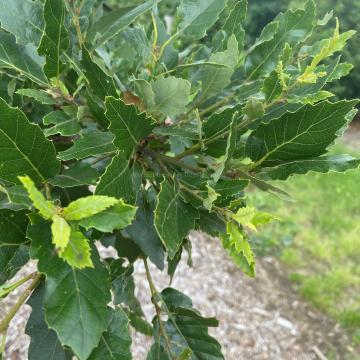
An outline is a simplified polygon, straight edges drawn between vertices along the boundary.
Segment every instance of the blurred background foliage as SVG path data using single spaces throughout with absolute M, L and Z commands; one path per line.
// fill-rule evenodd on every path
M 300 8 L 304 6 L 305 0 L 250 0 L 249 4 L 247 26 L 248 43 L 252 43 L 259 34 L 264 25 L 272 21 L 277 14 L 290 8 Z M 351 63 L 355 66 L 350 76 L 344 78 L 335 84 L 331 91 L 335 93 L 339 98 L 360 98 L 360 67 L 359 32 L 349 42 L 349 44 L 345 50 L 342 60 Z M 334 16 L 339 18 L 341 30 L 343 32 L 351 29 L 360 31 L 360 0 L 315 0 L 318 8 L 318 13 L 320 17 L 333 10 Z M 329 37 L 333 31 L 335 24 L 332 19 L 324 29 L 324 33 L 320 34 L 313 35 L 320 38 Z

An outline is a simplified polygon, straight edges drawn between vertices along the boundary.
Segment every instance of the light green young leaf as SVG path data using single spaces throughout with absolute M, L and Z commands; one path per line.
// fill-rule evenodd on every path
M 207 198 L 204 199 L 203 204 L 205 208 L 209 211 L 211 211 L 213 204 L 217 199 L 220 195 L 208 184 L 206 186 L 208 193 L 208 194 Z
M 58 153 L 58 158 L 64 161 L 75 159 L 80 160 L 91 156 L 95 156 L 109 153 L 114 152 L 116 148 L 113 143 L 114 139 L 114 135 L 109 132 L 103 132 L 95 131 L 97 132 L 86 133 L 79 139 L 74 142 L 73 146 L 66 150 Z
M 253 207 L 243 207 L 238 210 L 237 213 L 232 215 L 232 218 L 238 222 L 238 224 L 256 231 L 256 227 L 253 225 L 252 221 L 257 213 L 257 210 Z
M 0 0 L 0 19 L 1 27 L 15 36 L 18 44 L 25 45 L 32 43 L 35 45 L 39 44 L 43 31 L 44 23 L 42 14 L 43 10 L 42 4 L 40 1 L 20 0 Z
M 262 124 L 249 136 L 246 146 L 246 155 L 256 162 L 256 166 L 261 164 L 263 166 L 276 166 L 284 162 L 312 158 L 322 155 L 327 151 L 327 147 L 337 138 L 339 131 L 345 127 L 354 116 L 352 112 L 354 107 L 358 103 L 357 99 L 352 101 L 340 101 L 336 103 L 331 103 L 326 101 L 313 105 L 306 105 L 302 107 L 297 111 L 293 113 L 286 113 L 278 119 L 274 119 L 270 123 Z
M 348 40 L 353 37 L 356 31 L 351 30 L 341 34 L 339 32 L 339 23 L 337 19 L 335 31 L 332 38 L 324 41 L 321 49 L 319 53 L 315 55 L 310 65 L 308 65 L 303 74 L 299 76 L 297 81 L 300 83 L 316 83 L 318 78 L 324 76 L 322 72 L 316 72 L 318 65 L 325 59 L 331 56 L 335 53 L 341 51 L 345 47 Z
M 33 203 L 35 207 L 39 212 L 44 219 L 51 219 L 56 214 L 57 210 L 56 206 L 50 201 L 46 200 L 42 193 L 37 189 L 33 181 L 27 176 L 19 176 L 19 179 L 27 191 L 29 196 Z
M 338 80 L 348 75 L 354 67 L 352 64 L 348 63 L 339 63 L 334 70 L 330 75 L 327 80 L 328 84 L 329 83 L 333 81 Z
M 250 245 L 245 235 L 242 233 L 237 225 L 231 222 L 227 223 L 227 234 L 229 238 L 229 243 L 227 248 L 231 251 L 230 255 L 237 255 L 238 259 L 237 263 L 243 270 L 246 274 L 250 276 L 254 276 L 255 270 L 255 257 Z M 242 259 L 238 256 L 242 256 L 246 263 L 246 264 L 242 263 Z
M 303 96 L 297 96 L 289 97 L 289 103 L 293 103 L 306 104 L 314 105 L 314 104 L 327 99 L 334 96 L 334 94 L 328 91 L 322 90 L 316 93 L 312 94 L 308 94 Z
M 172 185 L 166 180 L 164 180 L 161 185 L 161 189 L 158 198 L 158 203 L 155 212 L 155 227 L 158 234 L 168 252 L 171 259 L 176 255 L 184 239 L 192 229 L 194 229 L 197 212 L 193 207 L 183 202 L 180 196 L 180 192 L 176 185 Z
M 206 31 L 214 25 L 225 6 L 225 0 L 182 0 L 178 8 L 178 15 L 180 18 L 180 22 L 178 27 L 177 34 L 183 33 L 184 35 L 189 36 L 195 39 L 201 39 L 206 35 Z
M 91 259 L 91 250 L 88 239 L 81 232 L 77 230 L 71 229 L 70 238 L 68 239 L 68 243 L 66 247 L 59 253 L 59 257 L 66 261 L 71 267 L 75 269 L 94 268 L 93 263 Z
M 32 98 L 36 101 L 42 104 L 48 105 L 52 105 L 56 104 L 56 100 L 49 94 L 46 92 L 42 90 L 30 89 L 20 89 L 15 92 L 20 95 Z
M 53 243 L 58 251 L 60 249 L 60 253 L 66 248 L 69 242 L 70 238 L 71 229 L 69 224 L 68 224 L 64 218 L 56 214 L 52 216 L 52 226 L 51 224 L 52 236 Z
M 190 95 L 191 83 L 187 80 L 171 76 L 166 78 L 160 78 L 152 84 L 152 88 L 155 95 L 155 99 L 154 100 L 155 104 L 153 109 L 150 110 L 160 112 L 170 117 L 174 117 L 178 115 L 182 114 L 186 111 L 186 107 L 190 100 Z
M 106 97 L 106 116 L 110 122 L 109 130 L 115 135 L 114 143 L 117 148 L 124 151 L 127 156 L 131 155 L 134 149 L 138 144 L 140 140 L 149 135 L 155 126 L 151 119 L 144 113 L 138 113 L 136 107 L 132 105 L 127 105 L 120 99 L 116 99 L 113 97 Z
M 62 214 L 66 220 L 81 220 L 92 216 L 98 214 L 119 202 L 120 201 L 112 197 L 96 195 L 92 195 L 84 198 L 81 198 L 72 202 L 65 208 L 63 210 Z
M 45 28 L 38 50 L 39 54 L 46 56 L 46 63 L 44 67 L 44 71 L 48 78 L 48 79 L 55 78 L 59 78 L 60 73 L 64 70 L 64 66 L 60 59 L 63 52 L 64 52 L 68 49 L 70 42 L 67 31 L 64 25 L 65 15 L 65 6 L 63 0 L 45 0 L 44 9 Z
M 16 43 L 15 36 L 0 30 L 0 69 L 5 68 L 13 70 L 25 76 L 41 86 L 48 86 L 48 81 L 45 75 L 42 67 L 43 59 L 37 55 L 36 50 L 33 46 L 24 46 Z
M 99 231 L 106 233 L 110 233 L 116 230 L 120 230 L 125 228 L 131 224 L 135 217 L 136 212 L 137 208 L 133 206 L 125 204 L 122 200 L 119 200 L 117 204 L 95 215 L 80 220 L 79 225 L 87 229 L 93 228 Z

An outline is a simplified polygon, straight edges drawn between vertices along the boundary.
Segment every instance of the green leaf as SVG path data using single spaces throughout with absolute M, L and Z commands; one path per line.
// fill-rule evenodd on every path
M 28 195 L 27 191 L 26 190 L 23 186 L 19 185 L 9 186 L 4 186 L 0 185 L 0 193 L 2 193 L 6 195 L 7 201 L 9 208 L 13 208 L 13 210 L 18 210 L 31 209 L 32 205 L 32 202 Z
M 31 339 L 28 351 L 28 360 L 70 360 L 72 357 L 70 351 L 63 349 L 55 331 L 48 328 L 45 317 L 44 305 L 45 289 L 45 283 L 41 282 L 39 286 L 35 290 L 27 302 L 27 304 L 31 306 L 32 311 L 26 326 L 25 332 Z
M 135 219 L 131 225 L 123 232 L 124 235 L 130 237 L 139 247 L 142 251 L 160 270 L 164 270 L 164 248 L 154 226 L 154 212 L 155 206 L 154 202 L 149 199 L 151 192 L 140 192 L 137 203 L 138 208 Z
M 131 155 L 135 147 L 138 145 L 139 141 L 151 133 L 155 125 L 146 115 L 145 113 L 138 114 L 136 108 L 132 105 L 127 105 L 120 99 L 116 99 L 113 97 L 106 97 L 106 116 L 110 122 L 109 130 L 115 135 L 114 145 L 118 148 L 124 151 L 127 156 Z
M 45 138 L 39 126 L 30 123 L 23 112 L 17 108 L 12 108 L 7 105 L 5 101 L 0 98 L 0 142 L 2 149 L 0 152 L 0 179 L 6 180 L 13 183 L 18 183 L 18 175 L 27 175 L 32 178 L 35 182 L 42 182 L 55 175 L 58 171 L 60 165 L 55 156 L 55 149 L 53 144 Z
M 130 313 L 128 316 L 130 321 L 130 325 L 138 332 L 147 336 L 152 336 L 153 332 L 153 328 L 152 327 L 146 320 L 139 316 L 133 313 Z
M 43 13 L 45 22 L 45 28 L 38 50 L 39 54 L 46 56 L 46 63 L 44 67 L 44 71 L 48 78 L 48 79 L 55 78 L 59 78 L 60 73 L 64 70 L 64 65 L 61 60 L 62 53 L 66 51 L 70 44 L 68 33 L 64 25 L 65 17 L 65 6 L 63 0 L 45 0 L 44 9 Z
M 327 40 L 323 41 L 322 47 L 318 53 L 314 57 L 310 65 L 307 66 L 303 74 L 296 80 L 300 83 L 316 83 L 317 79 L 322 76 L 323 73 L 315 73 L 318 66 L 323 60 L 331 56 L 335 53 L 341 51 L 345 47 L 348 40 L 353 37 L 356 32 L 351 30 L 344 33 L 340 35 L 339 30 L 339 23 L 337 19 L 336 23 L 336 27 L 334 32 L 333 37 Z
M 210 146 L 205 150 L 208 155 L 218 158 L 224 155 L 226 151 L 228 137 L 226 135 L 221 137 L 221 133 L 222 134 L 229 130 L 232 123 L 235 112 L 241 109 L 241 105 L 240 107 L 229 108 L 219 113 L 215 113 L 210 116 L 207 121 L 204 122 L 203 125 L 204 140 L 210 140 L 208 139 L 218 138 L 218 140 L 212 142 Z
M 177 32 L 178 34 L 182 33 L 187 36 L 197 39 L 201 39 L 206 35 L 206 31 L 214 25 L 225 6 L 225 0 L 182 0 L 178 8 L 178 16 L 180 17 L 180 21 Z
M 116 308 L 118 309 L 112 311 L 112 315 L 108 327 L 106 331 L 101 338 L 100 342 L 97 348 L 93 351 L 88 360 L 102 360 L 106 359 L 119 360 L 131 360 L 132 358 L 131 349 L 132 339 L 129 332 L 129 320 L 124 311 L 120 308 Z
M 155 95 L 152 87 L 150 83 L 147 81 L 143 79 L 134 79 L 131 81 L 135 84 L 136 92 L 136 93 L 140 98 L 142 102 L 143 107 L 148 111 L 149 111 L 154 108 L 155 104 Z
M 215 53 L 211 55 L 209 61 L 219 64 L 222 64 L 226 66 L 225 68 L 217 67 L 215 68 L 211 66 L 205 65 L 202 74 L 201 78 L 202 84 L 202 92 L 200 96 L 201 100 L 205 100 L 213 96 L 218 95 L 230 84 L 230 80 L 236 66 L 239 60 L 239 56 L 238 43 L 234 34 L 229 39 L 227 45 L 227 50 L 220 52 Z
M 291 176 L 298 174 L 306 174 L 310 172 L 326 173 L 331 172 L 345 172 L 348 170 L 358 168 L 360 164 L 360 160 L 348 155 L 335 155 L 337 156 L 322 157 L 303 160 L 296 160 L 285 163 L 269 168 L 263 168 L 258 175 L 265 180 L 287 180 Z
M 68 263 L 71 267 L 75 269 L 94 268 L 93 263 L 91 259 L 91 250 L 88 239 L 84 236 L 82 232 L 72 229 L 71 230 L 70 237 L 68 240 L 67 246 L 60 252 L 59 251 L 59 256 Z
M 30 89 L 20 89 L 15 92 L 20 95 L 32 98 L 36 101 L 42 104 L 48 105 L 52 105 L 56 104 L 56 100 L 49 94 L 46 92 L 42 90 Z
M 341 63 L 339 64 L 338 64 L 332 73 L 327 80 L 327 82 L 330 82 L 341 79 L 343 77 L 347 76 L 351 71 L 354 67 L 352 64 L 348 63 Z
M 186 107 L 190 100 L 190 95 L 191 83 L 187 80 L 170 76 L 171 77 L 157 79 L 152 85 L 152 88 L 155 95 L 155 107 L 151 110 L 160 112 L 170 117 L 174 117 L 181 114 L 185 113 Z
M 0 247 L 7 245 L 15 246 L 26 242 L 26 230 L 28 222 L 28 219 L 25 211 L 13 211 L 6 209 L 0 209 Z
M 48 82 L 42 68 L 43 59 L 38 56 L 34 47 L 16 44 L 16 40 L 14 36 L 3 31 L 0 31 L 0 42 L 2 46 L 0 48 L 0 69 L 5 68 L 13 70 L 24 75 L 34 82 L 42 86 L 48 86 Z
M 281 83 L 278 71 L 274 70 L 265 78 L 263 86 L 261 90 L 264 93 L 265 97 L 265 101 L 270 102 L 280 97 L 284 89 Z
M 229 222 L 227 225 L 227 232 L 228 238 L 223 237 L 223 244 L 224 248 L 228 250 L 230 255 L 233 259 L 236 265 L 237 265 L 249 276 L 254 277 L 255 273 L 255 258 L 253 252 L 249 243 L 245 235 L 239 228 L 235 223 Z
M 51 226 L 53 243 L 58 251 L 62 252 L 67 246 L 70 240 L 70 236 L 71 230 L 70 226 L 63 217 L 60 216 L 55 214 L 52 219 L 52 224 Z
M 44 125 L 54 125 L 50 127 L 43 130 L 46 137 L 52 136 L 53 135 L 60 134 L 63 136 L 73 136 L 79 133 L 80 129 L 81 129 L 77 115 L 77 108 L 71 106 L 67 106 L 62 108 L 63 111 L 55 111 L 48 114 L 43 118 Z
M 148 360 L 162 359 L 166 360 L 177 359 L 198 359 L 209 360 L 224 359 L 221 350 L 221 345 L 212 337 L 208 333 L 208 327 L 218 327 L 218 321 L 214 318 L 203 318 L 200 313 L 192 307 L 192 303 L 190 298 L 176 290 L 169 288 L 163 291 L 160 296 L 166 307 L 166 311 L 170 318 L 165 322 L 156 317 L 154 320 L 155 332 L 154 336 L 155 342 L 148 355 Z M 159 321 L 163 321 L 161 327 L 164 331 L 159 330 Z
M 100 46 L 107 42 L 113 38 L 126 28 L 133 22 L 141 15 L 149 10 L 156 4 L 156 0 L 149 0 L 132 9 L 128 12 L 124 14 L 122 8 L 119 14 L 115 13 L 101 19 L 96 23 L 89 30 L 88 40 L 91 42 L 93 41 L 97 33 L 100 32 L 100 35 L 97 39 L 95 48 Z
M 50 328 L 55 330 L 61 343 L 65 346 L 69 346 L 80 360 L 86 360 L 97 345 L 101 339 L 102 334 L 107 328 L 110 314 L 107 305 L 111 300 L 110 285 L 107 271 L 100 261 L 99 256 L 95 248 L 92 252 L 92 259 L 95 269 L 74 269 L 57 257 L 51 242 L 51 231 L 49 223 L 40 223 L 28 227 L 28 238 L 32 240 L 31 249 L 31 257 L 39 260 L 38 265 L 39 271 L 46 274 L 46 291 L 44 303 L 47 324 Z
M 109 132 L 89 132 L 91 133 L 86 133 L 80 138 L 74 142 L 73 146 L 66 150 L 58 153 L 58 158 L 64 161 L 75 159 L 80 160 L 89 157 L 114 152 L 116 149 L 113 143 L 114 139 L 114 135 Z
M 66 220 L 81 220 L 90 217 L 99 213 L 118 203 L 120 201 L 112 197 L 96 195 L 92 195 L 84 198 L 81 198 L 70 203 L 67 207 L 63 209 L 62 214 Z
M 223 30 L 226 32 L 229 37 L 234 34 L 238 43 L 238 48 L 240 54 L 243 50 L 245 38 L 245 32 L 242 25 L 245 23 L 247 13 L 248 1 L 246 0 L 241 0 L 236 3 L 234 7 L 231 11 L 223 26 Z
M 0 284 L 4 284 L 7 280 L 12 278 L 29 260 L 29 250 L 28 246 L 24 245 L 17 246 L 11 245 L 0 245 Z
M 219 194 L 208 184 L 206 185 L 208 192 L 208 194 L 206 199 L 204 199 L 203 204 L 205 208 L 209 211 L 211 211 L 213 204 L 217 199 L 219 196 Z
M 113 79 L 108 75 L 104 71 L 94 60 L 87 49 L 83 47 L 82 52 L 82 59 L 81 64 L 84 69 L 85 75 L 91 89 L 101 100 L 105 100 L 105 96 L 117 96 L 117 91 Z
M 131 224 L 134 219 L 136 212 L 136 208 L 130 205 L 125 204 L 121 199 L 117 204 L 105 210 L 100 213 L 87 218 L 83 219 L 78 224 L 88 230 L 88 229 L 92 228 L 97 229 L 98 231 L 111 233 L 115 230 L 120 230 L 125 228 Z
M 96 181 L 99 177 L 98 171 L 93 168 L 89 165 L 81 162 L 76 163 L 71 165 L 67 168 L 60 174 L 55 176 L 54 178 L 49 180 L 49 183 L 54 186 L 63 187 L 61 188 L 75 187 L 85 185 L 94 185 Z
M 334 94 L 330 92 L 322 90 L 323 91 L 318 91 L 317 93 L 304 95 L 305 96 L 299 96 L 289 97 L 289 101 L 290 103 L 295 102 L 293 103 L 308 104 L 313 105 L 318 102 L 322 101 L 334 96 Z
M 14 0 L 10 1 L 4 0 L 0 0 L 0 17 L 1 27 L 15 36 L 18 44 L 25 45 L 32 43 L 38 45 L 40 41 L 43 31 L 44 24 L 42 15 L 43 7 L 40 1 L 20 0 Z
M 220 162 L 217 164 L 217 168 L 215 171 L 212 175 L 213 180 L 217 183 L 231 160 L 233 156 L 234 152 L 237 147 L 238 136 L 237 132 L 238 124 L 238 114 L 236 111 L 232 116 L 232 120 L 231 122 L 228 136 L 227 141 L 226 151 L 224 155 L 220 158 Z
M 259 77 L 267 74 L 274 70 L 278 62 L 278 58 L 282 53 L 286 44 L 292 48 L 305 41 L 312 33 L 315 21 L 315 5 L 313 0 L 308 0 L 305 6 L 304 10 L 289 10 L 284 13 L 280 13 L 276 18 L 274 24 L 278 23 L 276 33 L 270 30 L 271 37 L 265 37 L 263 32 L 264 40 L 266 41 L 261 41 L 250 54 L 246 60 L 246 71 L 249 79 L 253 80 Z
M 179 249 L 184 239 L 193 228 L 194 230 L 195 220 L 198 216 L 197 211 L 191 206 L 182 201 L 179 190 L 176 185 L 172 185 L 165 179 L 161 184 L 161 189 L 158 198 L 158 203 L 155 212 L 155 227 L 158 234 L 164 245 L 168 251 L 170 259 L 174 257 Z
M 322 102 L 315 105 L 306 105 L 294 113 L 287 113 L 267 124 L 262 124 L 252 133 L 248 139 L 246 147 L 246 154 L 259 165 L 266 166 L 275 166 L 284 162 L 312 158 L 322 155 L 327 151 L 327 147 L 335 140 L 339 132 L 350 121 L 349 117 L 354 107 L 359 101 L 341 101 L 336 103 Z
M 136 163 L 130 165 L 123 151 L 120 151 L 112 160 L 111 164 L 107 167 L 105 172 L 102 176 L 96 188 L 96 195 L 105 195 L 124 199 L 131 204 L 135 204 L 142 181 L 142 168 Z
M 55 205 L 50 201 L 46 200 L 42 193 L 37 189 L 34 183 L 30 178 L 26 176 L 27 177 L 19 177 L 19 179 L 27 191 L 30 199 L 32 200 L 33 204 L 40 214 L 44 219 L 51 219 L 55 215 L 57 210 Z

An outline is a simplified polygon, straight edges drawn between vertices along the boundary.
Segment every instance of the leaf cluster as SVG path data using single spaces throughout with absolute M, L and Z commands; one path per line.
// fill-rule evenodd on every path
M 28 359 L 37 359 L 131 359 L 130 327 L 155 339 L 147 359 L 224 359 L 219 342 L 207 331 L 218 324 L 216 319 L 203 317 L 194 307 L 189 297 L 172 288 L 158 290 L 152 279 L 150 262 L 173 278 L 184 249 L 191 256 L 190 230 L 199 230 L 218 238 L 234 262 L 249 276 L 255 276 L 255 260 L 250 235 L 277 217 L 260 211 L 245 198 L 248 190 L 266 191 L 285 198 L 290 196 L 271 182 L 311 171 L 324 173 L 360 167 L 360 160 L 347 155 L 332 157 L 326 153 L 355 116 L 357 100 L 330 101 L 333 96 L 326 86 L 348 74 L 352 65 L 340 61 L 340 54 L 353 32 L 341 33 L 337 21 L 333 36 L 313 43 L 311 35 L 332 18 L 317 20 L 315 2 L 308 0 L 304 8 L 281 13 L 268 24 L 250 47 L 246 46 L 244 25 L 247 12 L 247 1 L 201 0 L 126 2 L 87 0 L 14 0 L 0 6 L 0 285 L 0 296 L 5 297 L 23 283 L 32 281 L 18 304 L 0 323 L 0 334 L 4 335 L 19 306 L 31 295 L 29 302 L 32 312 L 25 331 L 31 338 Z M 134 263 L 142 261 L 145 268 L 155 315 L 149 324 L 135 295 Z M 30 259 L 37 260 L 37 272 L 15 283 L 7 283 Z M 99 244 L 116 250 L 116 256 L 106 259 L 99 254 Z

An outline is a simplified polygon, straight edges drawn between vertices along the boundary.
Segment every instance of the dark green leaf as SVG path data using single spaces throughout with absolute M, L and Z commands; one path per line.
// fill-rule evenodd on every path
M 4 284 L 7 280 L 12 278 L 29 260 L 29 250 L 28 246 L 24 245 L 16 246 L 12 245 L 8 246 L 0 244 L 0 284 Z
M 138 208 L 135 220 L 129 227 L 125 229 L 124 234 L 132 239 L 141 249 L 144 254 L 148 256 L 151 261 L 162 271 L 164 267 L 164 251 L 163 246 L 154 226 L 154 207 L 149 202 L 145 192 L 141 192 L 138 198 L 137 204 Z
M 117 91 L 113 79 L 108 75 L 105 72 L 94 60 L 90 54 L 87 49 L 83 48 L 82 53 L 82 59 L 81 63 L 83 67 L 86 78 L 94 94 L 100 97 L 101 100 L 105 100 L 105 96 L 117 96 Z
M 55 156 L 55 149 L 52 143 L 45 138 L 40 128 L 36 125 L 30 123 L 23 112 L 17 108 L 12 108 L 8 106 L 4 100 L 0 99 L 0 142 L 1 146 L 0 157 L 0 178 L 14 183 L 18 183 L 18 175 L 27 175 L 37 182 L 45 181 L 45 179 L 52 177 L 59 171 L 59 163 Z
M 5 68 L 14 70 L 24 75 L 36 83 L 42 86 L 47 86 L 48 82 L 42 68 L 43 59 L 37 55 L 35 48 L 31 46 L 25 46 L 17 44 L 14 36 L 3 31 L 0 31 L 0 41 L 1 45 L 0 50 L 0 68 Z
M 294 113 L 287 113 L 280 118 L 273 121 L 267 124 L 261 124 L 256 130 L 248 139 L 246 149 L 247 155 L 258 164 L 264 166 L 274 166 L 286 161 L 290 161 L 313 158 L 321 155 L 325 153 L 329 145 L 333 143 L 337 136 L 339 131 L 352 119 L 355 113 L 352 113 L 351 119 L 348 118 L 354 107 L 358 101 L 342 101 L 335 103 L 323 102 L 316 105 L 306 105 Z
M 197 211 L 191 206 L 183 202 L 180 196 L 180 192 L 176 185 L 171 185 L 168 180 L 164 180 L 161 185 L 158 202 L 155 212 L 155 227 L 160 238 L 168 251 L 170 258 L 174 257 L 182 244 L 183 240 L 194 227 L 195 225 L 195 220 L 198 216 Z
M 44 132 L 45 136 L 49 137 L 50 135 L 60 134 L 64 136 L 72 136 L 78 134 L 80 130 L 80 126 L 77 114 L 77 108 L 71 106 L 67 106 L 62 108 L 63 111 L 55 111 L 48 114 L 43 118 L 44 125 L 54 125 L 45 129 Z
M 84 185 L 94 185 L 96 181 L 99 177 L 98 171 L 93 168 L 88 164 L 79 162 L 69 166 L 69 168 L 65 169 L 62 173 L 49 180 L 49 183 L 55 186 L 66 188 L 67 187 L 74 187 Z
M 64 23 L 65 19 L 65 6 L 63 0 L 45 0 L 44 9 L 43 13 L 45 22 L 45 29 L 38 50 L 39 54 L 46 56 L 46 63 L 44 67 L 44 71 L 48 78 L 49 79 L 54 78 L 58 78 L 64 68 L 64 64 L 60 60 L 62 53 L 66 51 L 69 46 L 70 42 Z
M 285 163 L 269 168 L 263 168 L 259 174 L 260 177 L 265 180 L 287 180 L 291 176 L 297 174 L 306 174 L 310 172 L 326 173 L 331 172 L 345 172 L 348 170 L 358 168 L 360 165 L 360 160 L 348 155 L 338 155 L 336 156 L 322 157 L 311 159 L 301 160 L 297 160 Z
M 50 328 L 56 331 L 62 344 L 71 347 L 77 357 L 81 360 L 86 360 L 101 339 L 102 333 L 106 330 L 110 315 L 107 306 L 111 299 L 110 288 L 108 273 L 100 261 L 99 256 L 95 248 L 92 249 L 92 258 L 94 269 L 77 270 L 72 268 L 58 257 L 51 242 L 51 231 L 49 223 L 41 223 L 29 226 L 27 237 L 32 240 L 31 249 L 31 257 L 39 260 L 38 265 L 39 271 L 46 273 L 46 291 L 44 304 L 47 322 Z
M 99 344 L 97 348 L 93 351 L 88 360 L 103 360 L 107 359 L 116 360 L 131 360 L 132 358 L 131 351 L 130 351 L 132 340 L 129 331 L 129 320 L 124 311 L 120 308 L 116 308 L 118 309 L 112 311 L 112 315 L 108 327 L 106 331 L 102 336 Z
M 123 199 L 132 204 L 136 204 L 138 193 L 142 183 L 142 169 L 137 163 L 130 165 L 128 160 L 126 158 L 125 153 L 121 151 L 113 158 L 111 164 L 107 167 L 96 188 L 96 194 L 101 195 L 105 195 Z
M 28 221 L 25 211 L 13 211 L 5 209 L 0 209 L 0 246 L 7 245 L 19 245 L 23 243 L 27 242 L 26 236 L 26 232 Z
M 147 117 L 145 113 L 138 113 L 136 109 L 133 105 L 127 105 L 120 99 L 116 99 L 113 97 L 106 97 L 106 116 L 110 122 L 109 130 L 115 135 L 114 145 L 121 150 L 123 150 L 126 156 L 131 155 L 134 149 L 138 144 L 140 140 L 149 135 L 155 126 L 151 119 Z
M 55 331 L 48 328 L 45 317 L 44 303 L 45 291 L 45 284 L 43 281 L 32 294 L 27 304 L 31 306 L 32 311 L 26 326 L 25 332 L 31 339 L 28 351 L 28 360 L 71 360 L 72 356 L 70 352 L 65 350 L 62 346 Z
M 79 160 L 85 158 L 93 156 L 105 154 L 110 153 L 115 151 L 116 149 L 113 143 L 114 139 L 114 135 L 109 132 L 92 132 L 90 133 L 86 133 L 79 139 L 74 142 L 73 146 L 66 150 L 59 153 L 58 158 L 64 161 L 75 159 Z

